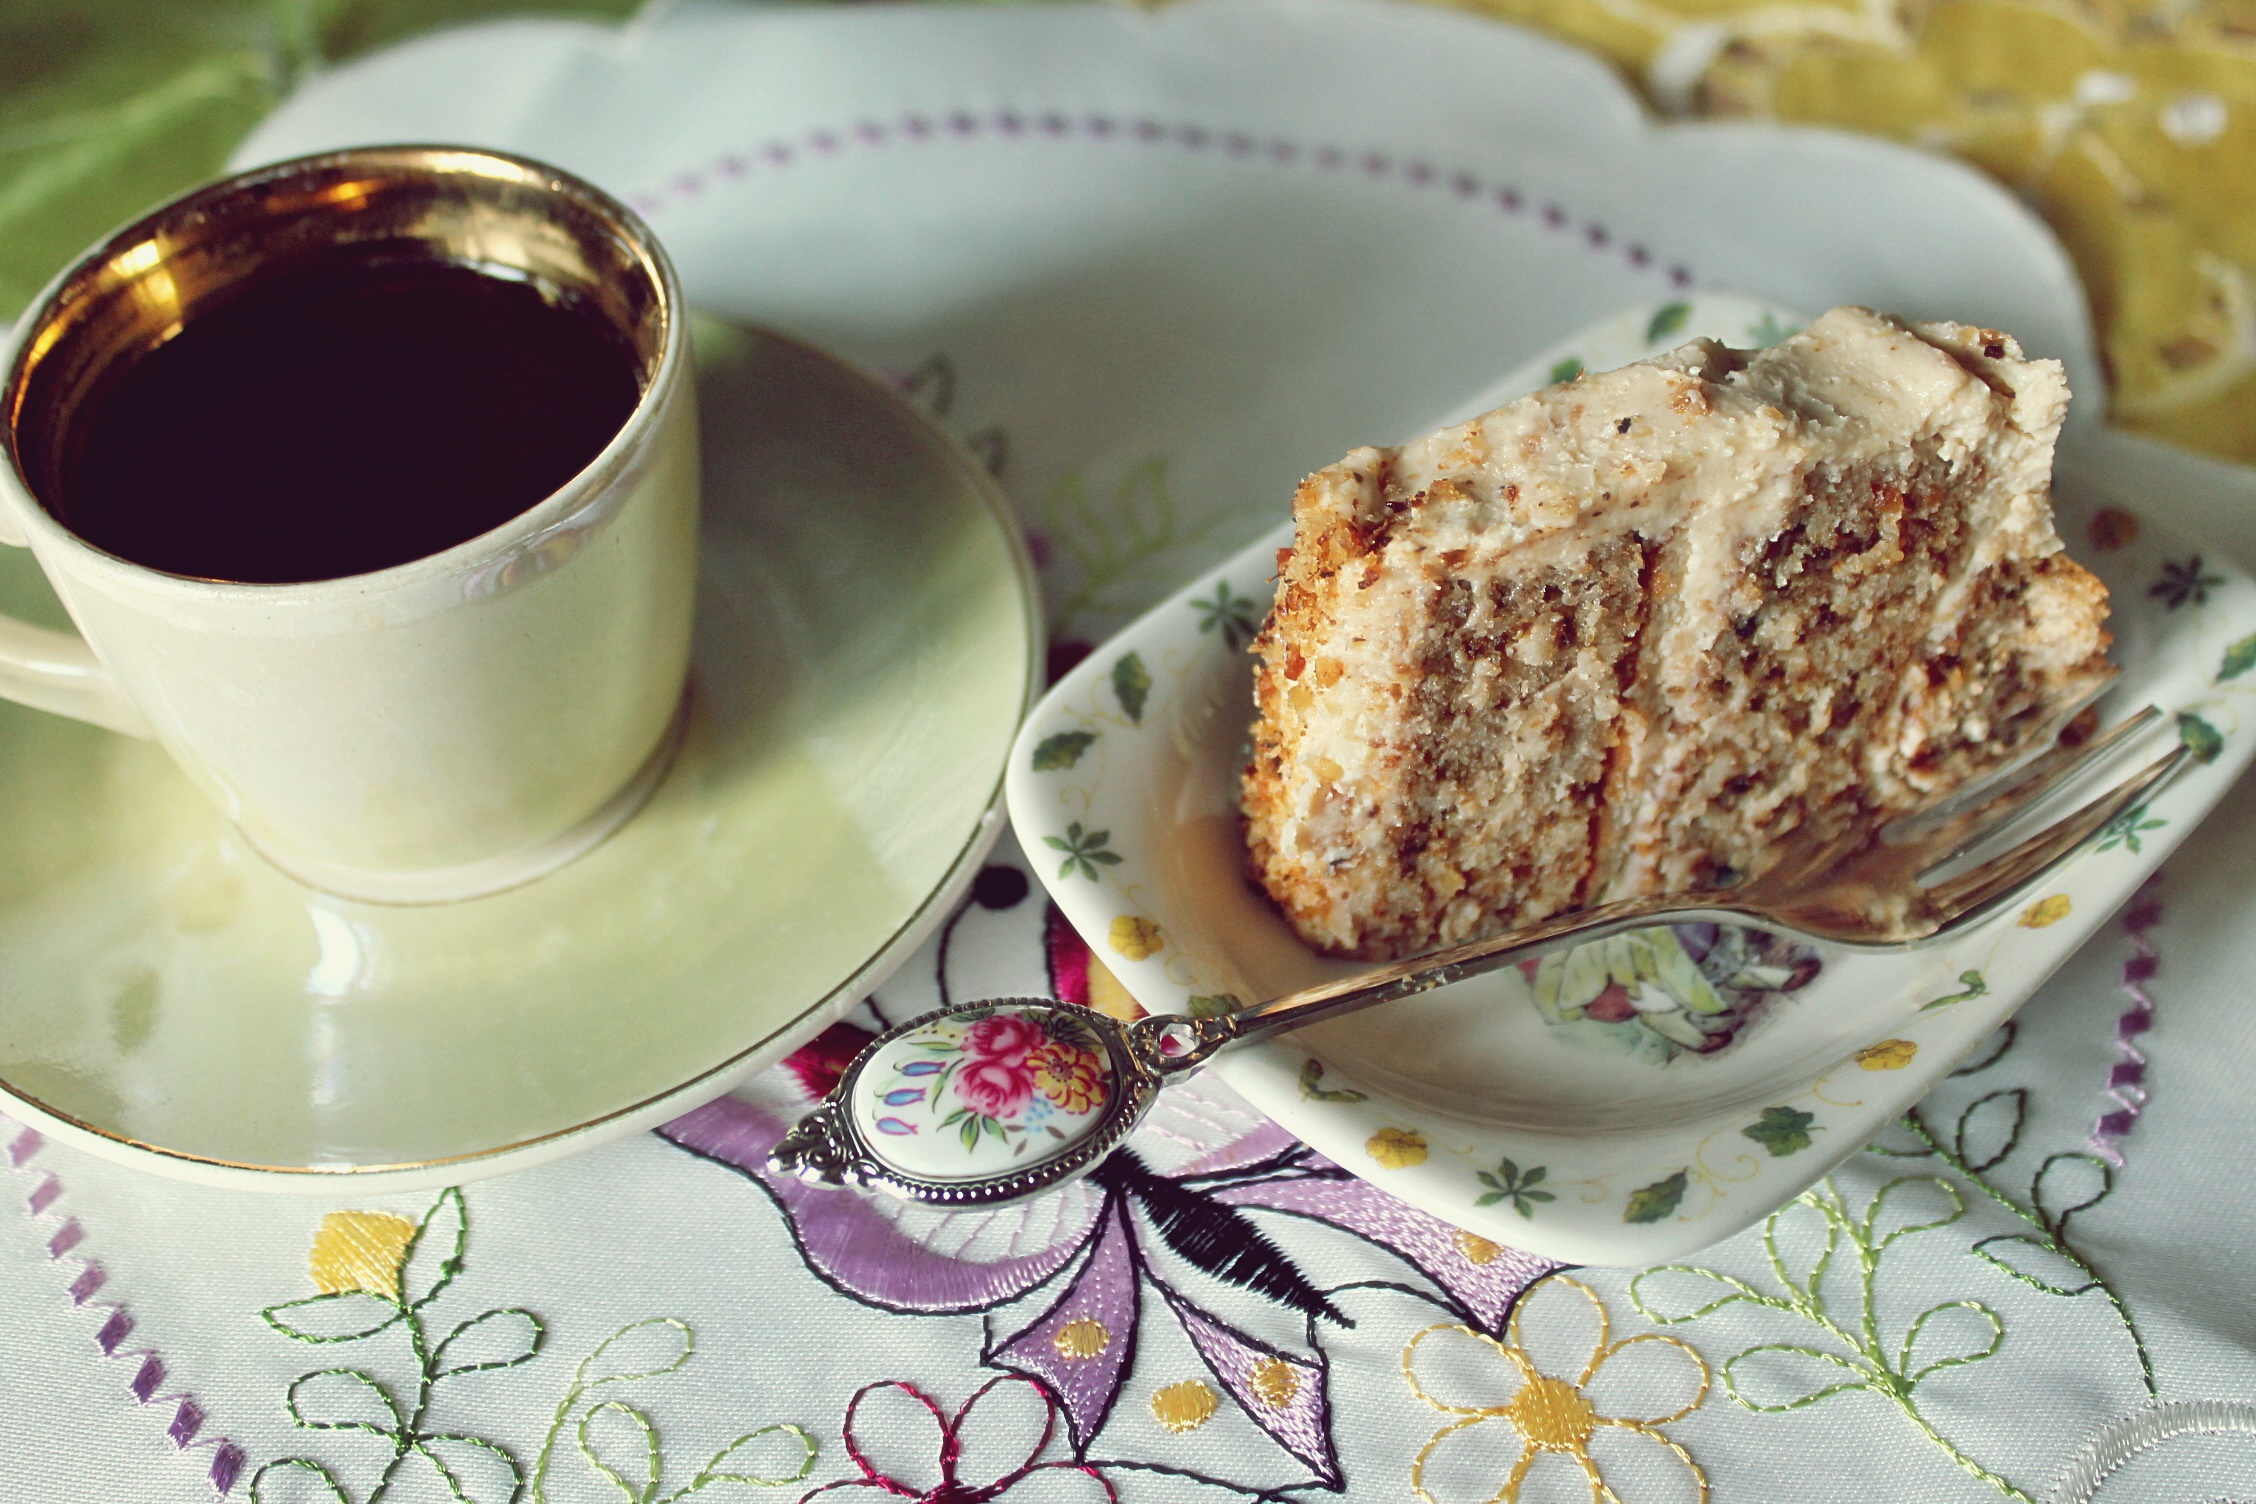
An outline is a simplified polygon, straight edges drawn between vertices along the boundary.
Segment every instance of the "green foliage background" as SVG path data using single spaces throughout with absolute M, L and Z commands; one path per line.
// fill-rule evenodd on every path
M 232 147 L 308 72 L 411 34 L 441 26 L 529 12 L 608 19 L 631 13 L 637 0 L 0 0 L 0 317 L 12 318 L 70 257 L 141 210 L 219 171 Z

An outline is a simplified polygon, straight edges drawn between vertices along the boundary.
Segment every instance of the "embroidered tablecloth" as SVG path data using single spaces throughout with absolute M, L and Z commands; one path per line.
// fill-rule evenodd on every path
M 1562 1271 L 1419 1214 L 1314 1155 L 1207 1081 L 1178 1088 L 1097 1180 L 1023 1209 L 941 1216 L 778 1183 L 761 1168 L 766 1148 L 872 1030 L 973 984 L 1104 1001 L 1102 964 L 1049 914 L 1016 850 L 1000 850 L 947 930 L 861 1010 L 749 1087 L 649 1134 L 559 1165 L 441 1193 L 325 1204 L 156 1181 L 10 1129 L 0 1247 L 1 1498 L 16 1500 L 374 1499 L 581 1500 L 835 1493 L 951 1500 L 1495 1497 L 1650 1500 L 2197 1500 L 2256 1497 L 2256 1287 L 2248 1193 L 2247 843 L 2246 805 L 2213 819 L 2154 885 L 1913 1118 L 1760 1229 L 1671 1269 Z
M 0 1500 L 655 1500 L 692 1497 L 1179 1500 L 1243 1498 L 2056 1501 L 2256 1498 L 2256 1220 L 2249 1215 L 2251 880 L 2256 821 L 2246 783 L 2111 926 L 1914 1116 L 1764 1226 L 1670 1269 L 1564 1271 L 1411 1210 L 1294 1142 L 1210 1080 L 1173 1089 L 1127 1152 L 1084 1185 L 1021 1209 L 944 1216 L 776 1183 L 761 1167 L 768 1146 L 873 1031 L 949 996 L 1041 992 L 1118 1010 L 1120 984 L 1046 905 L 1027 857 L 1006 840 L 933 942 L 848 1019 L 745 1088 L 666 1127 L 556 1166 L 429 1195 L 312 1200 L 200 1190 L 91 1160 L 16 1126 L 0 1132 Z M 118 108 L 184 168 L 289 77 L 158 68 L 167 19 L 140 64 L 179 87 Z M 407 8 L 247 11 L 196 40 L 274 62 L 387 32 Z M 0 146 L 44 163 L 0 188 L 0 222 L 109 149 L 88 121 L 18 114 Z M 2211 521 L 2219 550 L 2256 563 L 2245 476 L 2187 464 L 2166 507 Z M 980 378 L 940 357 L 900 367 L 901 385 L 999 463 L 1016 415 L 967 421 L 954 398 Z M 77 55 L 119 23 L 25 8 L 2 21 L 47 51 L 0 48 L 0 68 Z M 1744 46 L 1718 44 L 1693 77 L 1751 77 Z M 1531 1217 L 1550 1193 L 1523 1173 L 1496 1190 Z M 1165 485 L 1132 469 L 1117 477 L 1124 513 Z M 2154 584 L 2199 609 L 2199 562 Z

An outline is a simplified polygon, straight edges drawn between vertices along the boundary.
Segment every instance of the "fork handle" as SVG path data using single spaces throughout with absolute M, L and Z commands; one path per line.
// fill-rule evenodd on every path
M 1154 1050 L 1143 1051 L 1147 1063 L 1164 1075 L 1174 1075 L 1197 1067 L 1218 1050 L 1406 998 L 1514 964 L 1559 947 L 1561 941 L 1588 942 L 1665 919 L 1672 922 L 1740 923 L 1759 916 L 1731 903 L 1726 892 L 1711 891 L 1635 898 L 1561 915 L 1496 936 L 1428 953 L 1347 978 L 1290 993 L 1222 1017 L 1194 1020 L 1164 1016 L 1139 1022 L 1136 1029 L 1154 1033 Z M 1160 1034 L 1169 1035 L 1169 1044 L 1159 1046 Z

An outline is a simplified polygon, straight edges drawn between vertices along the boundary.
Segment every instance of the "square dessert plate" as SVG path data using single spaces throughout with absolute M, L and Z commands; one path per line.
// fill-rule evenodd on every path
M 1646 929 L 1225 1054 L 1212 1067 L 1248 1099 L 1339 1164 L 1480 1237 L 1581 1264 L 1660 1262 L 1730 1236 L 1784 1204 L 1860 1147 L 1976 1049 L 2128 898 L 2231 785 L 2256 745 L 2255 581 L 2063 467 L 2055 482 L 2059 528 L 2072 553 L 2109 585 L 2119 677 L 2097 706 L 2107 722 L 2152 702 L 2167 719 L 2092 778 L 2123 774 L 2183 737 L 2200 755 L 2179 778 L 2007 912 L 1950 941 L 1898 952 L 1855 952 L 1750 929 L 1687 925 Z M 1019 733 L 1006 786 L 1012 824 L 1059 907 L 1140 1003 L 1155 1014 L 1224 1010 L 1358 970 L 1307 950 L 1244 875 L 1236 790 L 1252 720 L 1250 640 L 1270 605 L 1276 550 L 1293 539 L 1283 515 L 1274 531 L 1144 615 L 1060 679 Z M 1581 369 L 1606 369 L 1704 334 L 1741 346 L 1776 342 L 1800 323 L 1793 310 L 1743 296 L 1703 293 L 1629 310 L 1556 347 L 1442 420 L 1455 423 Z

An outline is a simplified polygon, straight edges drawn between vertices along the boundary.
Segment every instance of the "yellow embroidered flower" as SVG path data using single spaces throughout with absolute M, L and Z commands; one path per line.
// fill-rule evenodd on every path
M 1418 1131 L 1388 1126 L 1381 1128 L 1366 1141 L 1366 1150 L 1375 1161 L 1390 1169 L 1403 1169 L 1422 1163 L 1428 1156 L 1428 1143 Z
M 1902 1039 L 1891 1039 L 1877 1043 L 1857 1052 L 1853 1058 L 1860 1067 L 1869 1071 L 1894 1070 L 1907 1066 L 1916 1055 L 1919 1046 L 1914 1042 Z
M 404 1217 L 387 1212 L 333 1211 L 323 1215 L 307 1258 L 310 1276 L 317 1289 L 326 1294 L 363 1291 L 396 1301 L 400 1294 L 400 1269 L 417 1224 Z
M 1280 1357 L 1270 1357 L 1255 1365 L 1249 1376 L 1251 1389 L 1258 1400 L 1272 1410 L 1286 1410 L 1300 1392 L 1301 1382 L 1299 1374 L 1291 1363 Z
M 1498 1257 L 1503 1251 L 1501 1245 L 1479 1235 L 1461 1229 L 1454 1232 L 1454 1242 L 1462 1257 L 1475 1266 L 1484 1266 Z
M 1035 1073 L 1035 1084 L 1046 1099 L 1064 1111 L 1075 1114 L 1085 1114 L 1105 1102 L 1107 1093 L 1104 1069 L 1094 1051 L 1054 1041 L 1031 1053 L 1027 1060 Z
M 1108 939 L 1110 947 L 1130 961 L 1141 961 L 1158 952 L 1165 944 L 1159 925 L 1139 916 L 1123 915 L 1115 918 L 1110 927 Z
M 1070 1360 L 1088 1360 L 1099 1356 L 1111 1345 L 1112 1334 L 1101 1322 L 1085 1317 L 1072 1320 L 1057 1330 L 1053 1338 L 1053 1345 L 1062 1356 Z
M 1402 1374 L 1415 1397 L 1454 1419 L 1433 1434 L 1412 1463 L 1411 1490 L 1427 1504 L 1444 1504 L 1428 1486 L 1429 1478 L 1454 1499 L 1514 1504 L 1533 1472 L 1574 1466 L 1592 1501 L 1619 1501 L 1604 1472 L 1611 1461 L 1627 1462 L 1622 1449 L 1649 1443 L 1665 1449 L 1685 1468 L 1703 1501 L 1708 1497 L 1707 1479 L 1687 1451 L 1657 1428 L 1693 1413 L 1705 1400 L 1711 1380 L 1707 1366 L 1695 1351 L 1676 1337 L 1651 1332 L 1612 1342 L 1607 1307 L 1592 1289 L 1570 1278 L 1554 1275 L 1531 1290 L 1513 1314 L 1503 1341 L 1460 1325 L 1438 1324 L 1416 1333 L 1402 1352 Z M 1665 1383 L 1677 1397 L 1689 1390 L 1690 1400 L 1663 1414 L 1615 1414 Z M 1539 1299 L 1547 1302 L 1540 1335 L 1531 1341 L 1523 1331 L 1523 1319 Z M 1581 1496 L 1569 1476 L 1552 1480 L 1547 1497 Z M 1554 1291 L 1573 1291 L 1587 1303 L 1587 1311 L 1557 1306 L 1567 1296 Z M 1602 1376 L 1601 1371 L 1626 1352 L 1633 1355 Z M 1459 1391 L 1457 1399 L 1439 1398 L 1436 1390 Z M 1576 1370 L 1572 1354 L 1587 1353 Z
M 1210 1420 L 1218 1409 L 1218 1397 L 1210 1386 L 1198 1379 L 1189 1379 L 1160 1388 L 1151 1395 L 1150 1406 L 1155 1419 L 1169 1432 L 1186 1433 L 1197 1430 Z
M 2071 901 L 2066 894 L 2054 894 L 2031 905 L 2023 912 L 2018 921 L 2019 926 L 2035 929 L 2047 927 L 2067 917 L 2071 911 Z

